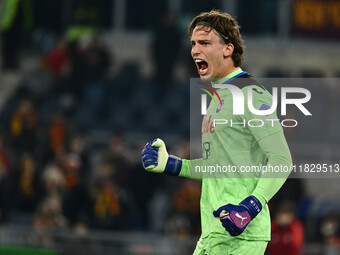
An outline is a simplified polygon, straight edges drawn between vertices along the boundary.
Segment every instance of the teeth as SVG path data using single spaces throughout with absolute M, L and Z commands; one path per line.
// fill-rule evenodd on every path
M 198 63 L 202 62 L 204 61 L 200 59 L 196 59 L 195 62 Z

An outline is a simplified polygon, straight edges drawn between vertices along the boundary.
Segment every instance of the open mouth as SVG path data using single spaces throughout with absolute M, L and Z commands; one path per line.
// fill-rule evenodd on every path
M 207 74 L 208 70 L 208 63 L 205 61 L 201 59 L 195 59 L 195 63 L 196 63 L 198 69 L 198 73 L 201 75 L 203 75 Z

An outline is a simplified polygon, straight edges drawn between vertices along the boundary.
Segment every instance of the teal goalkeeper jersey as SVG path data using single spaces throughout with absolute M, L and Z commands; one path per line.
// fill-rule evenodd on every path
M 190 160 L 191 166 L 191 176 L 201 173 L 200 179 L 202 179 L 201 210 L 202 238 L 214 233 L 222 234 L 231 239 L 237 238 L 251 240 L 257 240 L 270 241 L 270 219 L 269 210 L 267 204 L 263 204 L 263 209 L 257 216 L 248 226 L 242 234 L 236 237 L 231 237 L 222 226 L 218 218 L 213 217 L 212 212 L 221 206 L 228 203 L 234 204 L 238 204 L 245 198 L 252 194 L 261 176 L 259 173 L 248 173 L 245 171 L 253 166 L 262 166 L 266 164 L 266 157 L 264 153 L 261 149 L 258 142 L 262 139 L 275 133 L 283 131 L 275 112 L 269 116 L 253 114 L 248 108 L 248 88 L 252 90 L 254 108 L 259 110 L 268 109 L 272 104 L 272 97 L 270 93 L 262 87 L 255 85 L 249 85 L 239 88 L 243 91 L 245 105 L 244 106 L 244 115 L 233 115 L 233 102 L 232 95 L 229 89 L 220 88 L 217 91 L 223 104 L 216 104 L 212 100 L 203 119 L 202 128 L 202 159 L 196 160 Z M 224 81 L 241 74 L 243 70 L 239 69 L 225 78 Z M 215 94 L 216 103 L 220 101 Z M 229 82 L 233 84 L 236 79 Z M 247 78 L 236 78 L 238 80 Z

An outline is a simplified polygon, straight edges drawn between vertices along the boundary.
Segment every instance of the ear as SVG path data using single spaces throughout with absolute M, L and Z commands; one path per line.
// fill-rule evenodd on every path
M 225 44 L 223 50 L 223 54 L 224 58 L 226 58 L 232 55 L 232 54 L 234 50 L 234 45 L 231 43 L 227 43 L 229 44 Z

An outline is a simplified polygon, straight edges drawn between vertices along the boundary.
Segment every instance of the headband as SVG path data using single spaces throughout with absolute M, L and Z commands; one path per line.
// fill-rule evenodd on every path
M 200 25 L 203 26 L 211 27 L 209 28 L 215 29 L 215 31 L 217 31 L 220 36 L 227 42 L 228 42 L 228 35 L 226 36 L 224 35 L 215 28 L 209 23 L 207 22 L 202 21 L 198 22 L 195 26 L 196 27 Z

